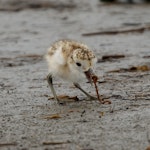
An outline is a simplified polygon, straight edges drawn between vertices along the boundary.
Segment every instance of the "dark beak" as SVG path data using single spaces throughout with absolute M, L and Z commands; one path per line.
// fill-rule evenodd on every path
M 86 77 L 91 84 L 92 84 L 92 77 L 94 74 L 93 70 L 90 68 L 90 69 L 84 72 L 86 76 Z

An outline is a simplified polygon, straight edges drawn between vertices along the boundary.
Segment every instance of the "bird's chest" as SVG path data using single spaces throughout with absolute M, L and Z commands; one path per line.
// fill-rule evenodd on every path
M 61 78 L 66 79 L 70 76 L 70 72 L 67 66 L 63 65 L 59 65 L 59 67 L 57 67 L 57 71 L 56 72 L 57 76 L 59 76 Z

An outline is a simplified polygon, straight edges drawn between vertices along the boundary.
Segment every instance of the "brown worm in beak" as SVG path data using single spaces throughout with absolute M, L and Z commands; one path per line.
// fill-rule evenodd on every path
M 92 78 L 92 76 L 95 76 L 92 69 L 90 68 L 89 70 L 84 72 L 88 81 L 92 84 L 93 83 Z
M 94 75 L 91 77 L 94 83 L 96 91 L 97 97 L 97 99 L 101 102 L 99 103 L 106 104 L 111 104 L 111 101 L 108 100 L 104 100 L 100 97 L 97 85 L 96 82 L 97 84 L 98 77 L 95 75 Z

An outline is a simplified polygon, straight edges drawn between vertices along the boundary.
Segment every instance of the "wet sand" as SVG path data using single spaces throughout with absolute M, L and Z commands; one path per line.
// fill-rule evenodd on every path
M 126 4 L 110 5 L 103 5 L 96 1 L 90 2 L 83 1 L 69 2 L 61 1 L 62 3 L 45 6 L 43 4 L 37 8 L 26 5 L 13 5 L 9 3 L 5 3 L 5 9 L 1 9 L 0 14 L 1 21 L 0 26 L 0 121 L 0 149 L 5 150 L 9 149 L 13 150 L 20 149 L 24 150 L 33 149 L 39 150 L 43 149 L 53 150 L 51 149 L 78 150 L 95 150 L 99 149 L 106 150 L 143 150 L 150 145 L 150 44 L 150 30 L 145 30 L 142 32 L 132 32 L 126 33 L 83 36 L 84 33 L 133 29 L 150 25 L 150 6 L 143 4 L 130 5 Z M 98 85 L 100 94 L 104 97 L 112 101 L 112 105 L 101 105 L 98 100 L 92 101 L 88 101 L 84 95 L 70 84 L 59 79 L 55 78 L 54 83 L 58 95 L 78 96 L 79 101 L 74 101 L 74 99 L 65 100 L 68 102 L 63 106 L 58 105 L 53 99 L 49 99 L 52 95 L 46 81 L 46 77 L 48 72 L 46 62 L 43 57 L 49 47 L 55 40 L 64 39 L 72 39 L 86 43 L 96 54 L 99 60 L 95 69 L 96 74 L 100 77 Z M 84 81 L 81 86 L 91 94 L 96 95 L 94 87 Z M 124 57 L 115 57 L 119 55 Z

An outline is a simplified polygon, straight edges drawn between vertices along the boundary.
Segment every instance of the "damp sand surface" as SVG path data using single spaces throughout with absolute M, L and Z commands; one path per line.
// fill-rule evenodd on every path
M 43 150 L 56 150 L 54 149 L 69 150 L 145 150 L 150 144 L 150 49 L 150 33 L 149 29 L 144 29 L 150 26 L 150 6 L 145 4 L 101 4 L 96 0 L 89 2 L 85 0 L 81 1 L 69 1 L 61 0 L 59 3 L 54 1 L 36 1 L 20 1 L 20 3 L 12 0 L 1 1 L 0 14 L 0 105 L 0 149 L 5 150 L 26 150 L 30 149 Z M 46 81 L 46 77 L 48 72 L 46 63 L 44 57 L 48 47 L 55 41 L 60 39 L 72 39 L 86 43 L 95 53 L 98 58 L 98 62 L 95 68 L 95 71 L 99 78 L 98 87 L 100 95 L 105 99 L 110 100 L 112 104 L 100 104 L 98 100 L 88 101 L 84 95 L 70 84 L 57 78 L 53 79 L 57 94 L 67 103 L 64 106 L 58 105 L 56 101 L 52 99 L 52 95 Z M 85 81 L 80 85 L 88 92 L 96 96 L 95 88 Z M 88 34 L 86 33 L 105 32 L 102 34 Z M 129 30 L 129 32 L 119 33 L 123 30 Z M 119 31 L 119 32 L 110 33 L 110 31 Z M 144 30 L 140 31 L 141 26 Z M 138 29 L 135 31 L 131 30 Z

